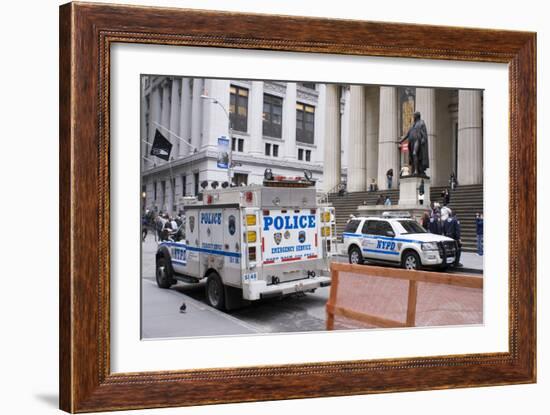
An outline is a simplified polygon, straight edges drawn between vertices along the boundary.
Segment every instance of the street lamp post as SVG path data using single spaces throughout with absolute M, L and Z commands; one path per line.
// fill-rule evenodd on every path
M 199 97 L 202 99 L 211 101 L 213 104 L 217 104 L 221 107 L 225 114 L 228 120 L 228 139 L 229 143 L 228 148 L 228 166 L 227 170 L 228 180 L 228 185 L 231 186 L 232 184 L 232 168 L 233 164 L 232 155 L 233 150 L 232 149 L 233 145 L 232 138 L 232 125 L 230 115 L 226 108 L 225 108 L 223 104 L 216 99 L 205 94 L 203 94 Z

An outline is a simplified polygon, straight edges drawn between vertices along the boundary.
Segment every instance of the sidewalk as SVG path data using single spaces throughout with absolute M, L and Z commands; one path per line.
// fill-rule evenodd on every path
M 458 268 L 462 271 L 467 272 L 472 272 L 483 273 L 483 261 L 484 257 L 476 254 L 478 253 L 468 252 L 462 252 L 461 256 L 461 260 L 460 260 L 464 267 Z

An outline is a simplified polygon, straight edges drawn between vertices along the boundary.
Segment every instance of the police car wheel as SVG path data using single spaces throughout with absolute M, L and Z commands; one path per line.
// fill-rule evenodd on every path
M 416 270 L 420 268 L 421 265 L 419 256 L 414 252 L 406 252 L 403 257 L 402 262 L 402 267 L 406 269 L 412 270 Z
M 156 277 L 157 285 L 161 288 L 166 289 L 172 287 L 172 271 L 169 265 L 164 257 L 162 257 L 157 260 L 156 267 Z
M 221 310 L 225 309 L 225 299 L 224 295 L 225 293 L 224 286 L 221 279 L 217 273 L 213 272 L 208 275 L 207 279 L 206 288 L 206 296 L 208 304 L 217 309 Z
M 349 262 L 352 264 L 363 264 L 364 260 L 361 252 L 359 248 L 354 246 L 350 249 L 349 254 Z

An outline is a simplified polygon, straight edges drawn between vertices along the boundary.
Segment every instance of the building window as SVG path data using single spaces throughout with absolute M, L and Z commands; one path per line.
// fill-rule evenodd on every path
M 268 156 L 279 157 L 279 145 L 277 144 L 265 143 L 265 155 Z
M 266 94 L 264 94 L 263 115 L 263 135 L 272 137 L 281 138 L 282 134 L 282 108 L 283 102 L 282 98 Z
M 245 139 L 232 137 L 232 151 L 244 152 L 242 151 L 244 151 L 244 140 Z
M 194 196 L 198 196 L 199 192 L 199 173 L 194 173 Z
M 153 185 L 154 201 L 157 201 L 157 182 L 154 182 Z
M 234 173 L 233 176 L 233 182 L 236 186 L 240 186 L 247 185 L 248 183 L 248 174 L 242 173 Z
M 311 160 L 311 150 L 308 150 L 300 148 L 298 150 L 298 160 L 310 162 Z
M 187 181 L 186 175 L 182 175 L 181 179 L 182 187 L 182 192 L 181 190 L 182 197 L 185 197 L 187 192 L 186 185 L 186 179 Z
M 230 86 L 230 106 L 229 110 L 230 114 L 230 118 L 232 129 L 239 131 L 246 132 L 247 130 L 248 102 L 248 89 L 243 88 L 235 86 Z
M 315 107 L 306 104 L 300 103 L 296 103 L 296 141 L 309 144 L 314 144 L 314 129 Z
M 306 82 L 299 83 L 299 85 L 304 88 L 315 90 L 316 89 L 316 85 L 315 83 L 307 82 Z
M 162 199 L 162 206 L 164 206 L 166 199 L 166 181 L 163 180 L 161 183 Z

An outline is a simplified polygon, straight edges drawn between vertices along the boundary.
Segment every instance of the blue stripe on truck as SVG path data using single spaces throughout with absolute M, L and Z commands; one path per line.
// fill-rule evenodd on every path
M 186 246 L 188 245 L 178 243 L 170 242 L 164 242 L 159 245 L 164 246 L 170 247 L 171 246 L 180 248 L 184 248 L 190 251 L 207 253 L 225 256 L 232 257 L 241 258 L 241 253 L 218 250 L 205 248 Z

